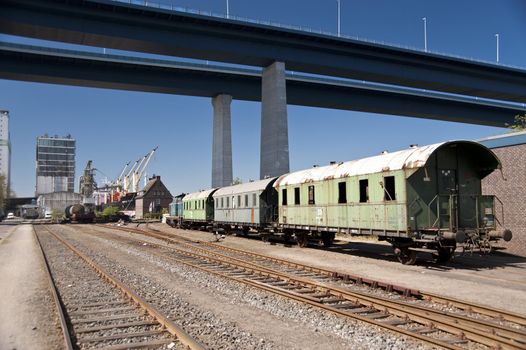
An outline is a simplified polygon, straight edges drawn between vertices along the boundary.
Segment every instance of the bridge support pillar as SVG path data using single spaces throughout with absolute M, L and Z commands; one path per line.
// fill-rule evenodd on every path
M 263 70 L 262 79 L 261 135 L 260 162 L 260 178 L 271 177 L 278 176 L 289 172 L 288 122 L 287 117 L 286 83 L 285 70 L 285 64 L 282 62 L 275 62 Z
M 232 96 L 225 94 L 221 94 L 212 98 L 213 112 L 213 138 L 212 161 L 212 188 L 222 187 L 231 185 L 233 180 L 232 169 L 232 153 L 231 130 L 231 106 Z

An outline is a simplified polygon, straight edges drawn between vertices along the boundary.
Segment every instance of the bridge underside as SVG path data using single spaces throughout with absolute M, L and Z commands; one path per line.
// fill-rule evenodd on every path
M 108 55 L 82 54 L 74 54 L 70 51 L 60 50 L 54 53 L 41 50 L 16 50 L 0 45 L 0 78 L 14 80 L 113 89 L 208 97 L 213 97 L 219 94 L 227 94 L 238 100 L 260 101 L 262 93 L 261 84 L 261 72 L 244 70 L 229 70 L 224 68 L 181 66 L 162 64 L 157 61 L 142 60 L 134 62 L 126 61 L 121 57 Z M 339 83 L 335 84 L 308 77 L 296 75 L 286 78 L 286 98 L 287 104 L 375 113 L 390 115 L 415 117 L 502 127 L 507 123 L 512 123 L 515 116 L 526 111 L 517 107 L 485 105 L 474 102 L 456 101 L 431 97 L 360 88 Z
M 502 126 L 513 119 L 520 111 L 515 108 L 464 101 L 455 101 L 443 98 L 366 88 L 359 88 L 341 81 L 316 79 L 308 76 L 286 76 L 284 63 L 276 62 L 262 71 L 234 69 L 224 67 L 195 65 L 153 60 L 75 52 L 67 50 L 56 50 L 4 44 L 0 46 L 0 78 L 16 80 L 115 89 L 207 97 L 211 97 L 214 111 L 213 136 L 212 187 L 229 186 L 232 182 L 232 160 L 230 104 L 233 99 L 262 101 L 260 177 L 277 176 L 289 172 L 288 132 L 287 121 L 287 103 L 308 106 L 407 116 L 497 126 Z
M 191 14 L 105 0 L 0 0 L 0 33 L 85 45 L 225 62 L 263 67 L 267 67 L 274 62 L 283 62 L 289 70 L 439 91 L 522 103 L 526 102 L 526 71 L 522 70 L 404 49 L 311 33 L 195 14 Z

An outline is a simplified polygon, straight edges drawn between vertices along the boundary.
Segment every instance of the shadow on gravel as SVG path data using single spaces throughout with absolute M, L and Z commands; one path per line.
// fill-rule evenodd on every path
M 460 270 L 473 270 L 475 271 L 506 267 L 511 267 L 518 272 L 523 272 L 526 276 L 526 257 L 519 256 L 496 250 L 487 255 L 481 255 L 475 252 L 471 253 L 467 252 L 463 253 L 458 248 L 454 258 L 450 261 L 444 264 L 437 264 L 433 259 L 431 254 L 419 253 L 417 256 L 417 261 L 416 265 L 439 271 Z M 388 245 L 378 244 L 374 242 L 350 242 L 336 241 L 334 245 L 330 247 L 324 247 L 320 245 L 309 244 L 309 248 L 374 259 L 389 261 L 398 262 L 397 258 L 393 253 L 392 247 Z
M 451 261 L 438 265 L 430 254 L 422 253 L 417 254 L 417 259 L 416 266 L 425 267 L 426 269 L 438 271 L 469 270 L 477 271 L 490 270 L 496 268 L 511 267 L 519 273 L 524 273 L 526 276 L 526 257 L 519 256 L 507 253 L 501 250 L 494 250 L 488 255 L 481 255 L 477 252 L 471 253 L 468 252 L 462 253 L 461 249 L 457 249 L 454 257 Z M 313 241 L 309 242 L 307 249 L 313 249 L 333 252 L 378 260 L 391 261 L 399 264 L 399 263 L 390 245 L 380 244 L 374 241 L 350 242 L 336 239 L 334 244 L 330 247 L 326 247 Z M 267 243 L 271 245 L 280 245 L 291 248 L 298 246 L 294 240 L 286 242 L 279 237 L 270 237 Z M 246 236 L 240 236 L 248 239 L 261 240 L 261 238 L 257 235 L 250 234 Z

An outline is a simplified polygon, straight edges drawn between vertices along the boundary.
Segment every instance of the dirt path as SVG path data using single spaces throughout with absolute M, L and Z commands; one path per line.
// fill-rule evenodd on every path
M 56 320 L 54 304 L 50 294 L 33 232 L 31 225 L 19 225 L 9 237 L 1 241 L 0 250 L 0 349 L 62 349 L 62 342 L 60 336 L 60 329 Z

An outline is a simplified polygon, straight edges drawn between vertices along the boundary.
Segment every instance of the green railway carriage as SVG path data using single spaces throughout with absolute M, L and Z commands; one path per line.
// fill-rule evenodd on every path
M 212 196 L 217 189 L 210 189 L 202 191 L 187 194 L 183 198 L 183 217 L 181 226 L 186 227 L 191 227 L 202 226 L 211 223 L 214 218 L 214 204 Z
M 406 150 L 322 167 L 318 167 L 283 175 L 273 184 L 278 192 L 279 215 L 277 227 L 284 232 L 294 233 L 300 243 L 305 243 L 308 236 L 320 237 L 327 245 L 333 240 L 336 232 L 364 235 L 374 235 L 393 244 L 396 253 L 400 261 L 407 264 L 415 263 L 416 252 L 430 252 L 440 261 L 446 261 L 451 257 L 457 243 L 469 242 L 481 246 L 488 245 L 490 240 L 500 238 L 511 239 L 511 232 L 505 230 L 497 233 L 497 224 L 502 224 L 497 215 L 495 197 L 481 195 L 481 179 L 500 167 L 500 162 L 493 152 L 478 143 L 467 141 L 453 141 L 421 147 L 412 147 Z

